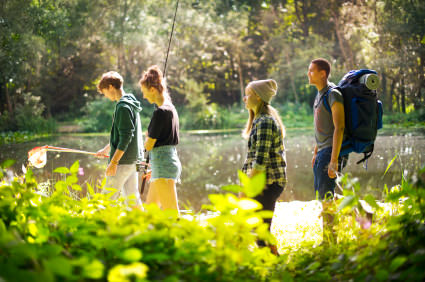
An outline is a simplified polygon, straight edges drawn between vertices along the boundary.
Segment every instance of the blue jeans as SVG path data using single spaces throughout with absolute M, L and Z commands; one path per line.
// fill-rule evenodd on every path
M 336 182 L 336 178 L 330 178 L 328 174 L 328 168 L 331 158 L 332 151 L 332 147 L 328 147 L 321 150 L 317 153 L 315 161 L 313 168 L 314 176 L 314 185 L 315 193 L 318 194 L 319 199 L 323 199 L 328 196 L 333 197 L 335 190 Z M 346 163 L 348 159 L 348 155 L 338 157 L 338 171 L 341 172 Z

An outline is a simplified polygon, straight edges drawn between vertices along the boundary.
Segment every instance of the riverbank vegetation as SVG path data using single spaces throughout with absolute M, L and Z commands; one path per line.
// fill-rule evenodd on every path
M 2 164 L 0 192 L 0 277 L 8 281 L 94 281 L 153 281 L 157 280 L 284 281 L 351 280 L 423 280 L 425 261 L 425 168 L 395 187 L 385 187 L 387 195 L 385 203 L 378 204 L 371 196 L 362 197 L 369 204 L 374 213 L 372 221 L 368 220 L 357 192 L 358 185 L 354 179 L 344 178 L 341 182 L 344 188 L 344 198 L 335 202 L 336 219 L 334 229 L 338 241 L 331 243 L 327 241 L 305 242 L 299 238 L 296 244 L 282 244 L 279 257 L 272 255 L 269 250 L 255 247 L 256 238 L 274 241 L 262 221 L 263 216 L 271 216 L 258 210 L 257 202 L 246 199 L 238 199 L 232 194 L 210 195 L 211 204 L 203 209 L 206 214 L 176 216 L 175 212 L 164 212 L 152 206 L 147 206 L 145 211 L 127 209 L 122 201 L 112 203 L 105 196 L 94 192 L 103 186 L 77 185 L 78 161 L 69 168 L 58 168 L 54 171 L 62 175 L 63 179 L 51 185 L 36 182 L 30 169 L 24 175 L 12 177 L 7 171 L 7 167 L 13 163 L 9 161 Z M 241 189 L 248 195 L 255 195 L 264 180 L 258 177 L 251 180 L 241 175 L 242 187 L 233 185 L 222 188 L 234 191 Z M 277 234 L 278 243 L 288 239 Z M 321 237 L 319 228 L 317 236 Z

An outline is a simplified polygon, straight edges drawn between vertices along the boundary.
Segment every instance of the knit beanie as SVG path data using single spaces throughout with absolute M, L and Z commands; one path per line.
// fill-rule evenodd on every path
M 273 96 L 275 96 L 278 87 L 276 81 L 272 79 L 267 79 L 265 80 L 259 80 L 250 82 L 247 86 L 248 87 L 252 89 L 261 99 L 263 101 L 268 104 L 269 104 Z

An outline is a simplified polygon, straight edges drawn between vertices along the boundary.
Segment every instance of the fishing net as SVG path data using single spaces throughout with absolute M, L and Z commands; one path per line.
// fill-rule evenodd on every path
M 45 146 L 41 146 L 43 147 L 36 147 L 29 151 L 28 154 L 28 160 L 30 165 L 35 167 L 37 168 L 41 168 L 45 166 L 47 161 L 47 147 Z

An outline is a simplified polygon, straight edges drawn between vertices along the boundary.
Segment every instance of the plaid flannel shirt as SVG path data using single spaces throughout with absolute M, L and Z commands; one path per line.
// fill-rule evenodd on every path
M 284 188 L 287 181 L 286 176 L 286 159 L 283 140 L 278 124 L 272 116 L 266 114 L 262 114 L 253 121 L 252 129 L 248 141 L 248 149 L 247 156 L 242 171 L 248 175 L 254 168 L 261 171 L 266 171 L 266 184 L 268 185 L 276 183 Z

